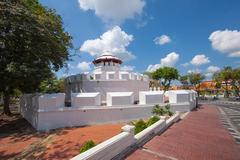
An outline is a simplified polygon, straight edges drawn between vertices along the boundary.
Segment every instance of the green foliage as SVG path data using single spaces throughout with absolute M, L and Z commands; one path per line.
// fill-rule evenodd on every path
M 168 104 L 165 106 L 166 110 L 170 110 L 170 105 Z
M 189 76 L 189 80 L 192 85 L 196 85 L 200 83 L 201 83 L 201 81 L 206 77 L 200 73 L 191 73 L 187 76 Z
M 159 116 L 156 116 L 156 115 L 152 117 L 146 122 L 146 124 L 148 127 L 160 120 Z
M 178 70 L 174 68 L 170 67 L 162 67 L 164 68 L 160 68 L 156 70 L 156 71 L 152 73 L 152 78 L 158 80 L 160 80 L 161 84 L 163 87 L 164 91 L 167 91 L 169 88 L 171 84 L 171 81 L 174 80 L 178 79 L 179 75 Z
M 153 108 L 152 113 L 159 116 L 163 116 L 165 113 L 165 112 L 164 108 L 158 105 L 155 105 Z
M 216 82 L 215 87 L 219 89 L 221 88 L 221 82 Z
M 64 66 L 65 62 L 70 59 L 68 51 L 72 46 L 71 41 L 71 37 L 68 33 L 64 31 L 62 20 L 60 16 L 56 14 L 54 10 L 44 7 L 36 0 L 2 0 L 0 3 L 0 46 L 1 50 L 0 55 L 0 92 L 2 92 L 5 100 L 4 111 L 5 114 L 10 114 L 9 106 L 8 101 L 9 103 L 10 95 L 14 95 L 14 90 L 17 89 L 24 93 L 31 93 L 39 90 L 40 83 L 53 75 L 52 70 L 57 71 Z
M 135 129 L 135 134 L 139 133 L 140 132 L 146 128 L 147 128 L 147 124 L 141 119 L 139 120 L 138 121 L 134 123 Z
M 45 93 L 59 93 L 59 92 L 63 93 L 65 91 L 64 88 L 65 90 L 64 79 L 62 78 L 58 79 L 56 78 L 58 77 L 54 76 L 50 78 L 42 82 L 41 81 L 40 88 L 40 92 Z
M 228 98 L 229 96 L 229 86 L 231 85 L 234 91 L 235 95 L 235 96 L 239 96 L 240 84 L 240 68 L 238 68 L 232 69 L 234 68 L 227 66 L 229 67 L 225 67 L 219 72 L 218 72 L 213 75 L 213 78 L 218 86 L 215 87 L 220 88 L 222 87 L 225 91 L 224 94 L 225 98 Z
M 18 98 L 22 95 L 22 92 L 20 90 L 16 89 L 14 89 L 13 93 L 13 97 Z
M 203 74 L 199 73 L 191 73 L 187 76 L 189 76 L 189 80 L 190 84 L 195 86 L 195 89 L 197 89 L 197 85 L 199 85 L 202 81 L 203 79 L 204 81 L 205 77 Z
M 237 68 L 233 70 L 233 78 L 231 82 L 231 84 L 233 87 L 234 92 L 235 96 L 239 97 L 240 95 L 239 96 L 240 84 L 240 68 Z
M 137 134 L 153 124 L 160 120 L 159 116 L 156 116 L 156 115 L 152 117 L 147 120 L 146 122 L 141 119 L 135 122 L 131 122 L 133 123 L 131 124 L 135 126 L 135 132 L 134 130 L 135 134 Z
M 95 145 L 95 144 L 92 140 L 88 140 L 80 149 L 80 153 L 82 153 L 94 147 Z
M 167 112 L 169 116 L 172 116 L 174 113 L 170 111 Z
M 167 114 L 167 115 L 172 116 L 173 114 L 174 113 L 170 111 L 170 105 L 169 104 L 163 107 L 158 105 L 156 105 L 154 106 L 152 112 L 154 114 L 159 116 L 163 116 Z
M 189 76 L 187 75 L 182 75 L 184 76 L 179 76 L 179 80 L 183 86 L 183 88 L 188 89 L 189 81 Z

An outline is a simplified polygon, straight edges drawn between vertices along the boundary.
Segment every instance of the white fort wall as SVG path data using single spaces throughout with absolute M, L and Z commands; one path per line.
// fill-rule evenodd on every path
M 38 104 L 39 105 L 38 101 L 39 95 L 37 94 L 25 94 L 21 97 L 20 98 L 20 112 L 23 117 L 35 128 L 37 129 L 38 123 L 38 112 L 39 108 Z
M 79 104 L 71 107 L 64 107 L 64 100 L 65 94 L 61 93 L 57 94 L 46 94 L 42 95 L 38 94 L 26 94 L 21 97 L 20 105 L 20 109 L 21 115 L 31 123 L 33 127 L 40 131 L 45 131 L 57 128 L 65 127 L 80 126 L 95 124 L 106 123 L 111 123 L 127 121 L 143 118 L 147 118 L 152 116 L 152 109 L 154 106 L 153 104 L 131 105 L 124 105 L 112 106 L 99 106 L 99 100 L 93 102 L 97 105 L 94 106 L 82 105 L 81 102 L 87 102 L 85 101 L 78 101 Z M 175 112 L 178 111 L 184 112 L 189 111 L 196 107 L 195 103 L 196 101 L 194 96 L 192 101 L 185 102 L 179 103 L 170 103 L 170 109 Z M 92 99 L 98 99 L 98 93 L 95 93 Z M 162 106 L 166 105 L 166 103 L 158 103 Z M 89 95 L 85 98 L 89 99 Z M 87 94 L 86 92 L 82 94 Z
M 139 92 L 139 104 L 159 104 L 164 103 L 164 92 L 162 91 L 141 91 L 143 92 Z
M 66 101 L 70 101 L 71 97 L 70 96 L 72 90 L 72 93 L 87 92 L 99 92 L 101 96 L 101 101 L 105 102 L 106 100 L 107 91 L 108 92 L 133 92 L 134 98 L 135 101 L 139 100 L 139 92 L 142 91 L 148 91 L 149 89 L 149 83 L 148 81 L 134 80 L 114 80 L 110 81 L 106 80 L 98 80 L 100 81 L 94 80 L 81 80 L 73 79 L 73 81 L 72 81 L 66 85 Z
M 100 106 L 101 104 L 100 94 L 99 92 L 95 92 L 89 93 L 90 92 L 86 93 L 72 93 L 71 96 L 71 106 L 74 107 L 83 107 Z
M 45 108 L 38 105 L 42 101 L 42 97 L 45 97 L 45 101 L 51 101 L 51 99 L 46 98 L 46 94 L 45 96 L 38 95 L 34 95 L 28 94 L 30 95 L 25 95 L 21 97 L 21 101 L 20 110 L 22 116 L 37 130 L 42 131 L 46 131 L 57 128 L 65 127 L 82 126 L 94 124 L 111 123 L 126 121 L 142 118 L 149 118 L 152 114 L 152 106 L 141 106 L 137 107 L 136 105 L 130 106 L 122 106 L 116 107 L 110 106 L 112 107 L 97 106 L 89 108 L 77 107 L 73 107 L 51 106 Z

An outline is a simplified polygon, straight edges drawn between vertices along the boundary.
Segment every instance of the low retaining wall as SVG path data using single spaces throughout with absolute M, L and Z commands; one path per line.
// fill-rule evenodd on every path
M 167 120 L 160 120 L 149 127 L 145 129 L 141 132 L 134 136 L 134 127 L 129 125 L 125 126 L 122 128 L 123 132 L 101 143 L 85 152 L 74 157 L 70 160 L 103 160 L 118 159 L 122 159 L 126 153 L 130 151 L 134 148 L 144 143 L 154 136 L 166 129 L 171 124 L 172 124 L 180 119 L 180 114 L 176 113 L 166 121 Z
M 37 130 L 41 130 L 43 131 L 52 129 L 57 128 L 64 127 L 81 126 L 94 124 L 111 123 L 126 121 L 142 118 L 147 118 L 151 116 L 152 114 L 152 110 L 153 106 L 142 106 L 140 107 L 135 106 L 131 107 L 113 107 L 91 108 L 70 108 L 72 107 L 66 108 L 68 107 L 61 108 L 57 110 L 50 110 L 38 111 L 38 123 Z
M 196 103 L 194 102 L 186 102 L 184 103 L 170 103 L 170 110 L 173 112 L 188 112 L 192 110 L 196 107 Z

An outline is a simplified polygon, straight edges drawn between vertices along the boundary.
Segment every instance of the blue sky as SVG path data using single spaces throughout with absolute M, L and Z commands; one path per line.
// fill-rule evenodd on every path
M 125 59 L 125 69 L 137 71 L 141 73 L 147 70 L 152 71 L 157 68 L 164 66 L 169 66 L 176 67 L 182 75 L 191 72 L 201 72 L 205 74 L 210 78 L 212 73 L 227 65 L 234 67 L 240 67 L 240 0 L 130 0 L 51 0 L 39 0 L 43 5 L 55 9 L 58 14 L 62 16 L 65 30 L 69 32 L 73 38 L 73 43 L 75 50 L 70 51 L 71 54 L 77 54 L 69 64 L 69 74 L 75 74 L 83 72 L 93 68 L 90 62 L 102 52 L 109 51 L 116 55 Z M 63 76 L 65 68 L 57 73 L 59 77 Z

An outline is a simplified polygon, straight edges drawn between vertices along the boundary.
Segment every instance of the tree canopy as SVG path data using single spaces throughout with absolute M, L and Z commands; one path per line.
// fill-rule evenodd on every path
M 0 3 L 0 49 L 1 49 L 0 56 L 0 92 L 2 92 L 4 100 L 4 110 L 5 114 L 10 114 L 9 105 L 9 99 L 15 88 L 23 92 L 34 92 L 39 90 L 39 86 L 42 81 L 52 76 L 53 76 L 52 70 L 56 71 L 64 66 L 65 61 L 69 60 L 69 55 L 68 50 L 72 47 L 71 40 L 71 36 L 64 30 L 61 17 L 53 10 L 42 6 L 37 0 L 2 0 Z
M 189 81 L 189 75 L 181 75 L 183 76 L 179 76 L 179 80 L 182 84 L 184 89 L 188 89 Z
M 59 79 L 55 76 L 53 76 L 41 82 L 40 87 L 39 85 L 40 92 L 45 93 L 56 93 L 61 92 L 61 93 L 65 92 L 64 78 L 61 78 Z
M 228 98 L 229 96 L 229 92 L 230 86 L 232 86 L 234 91 L 235 91 L 235 96 L 239 96 L 240 82 L 240 68 L 237 68 L 233 69 L 232 67 L 228 66 L 226 67 L 225 67 L 220 71 L 218 72 L 213 75 L 213 79 L 218 83 L 219 83 L 224 90 L 224 97 Z
M 205 76 L 203 74 L 199 73 L 191 73 L 188 75 L 189 79 L 189 83 L 194 86 L 197 91 L 199 89 L 196 87 L 200 86 L 200 84 L 205 78 Z
M 169 88 L 171 84 L 172 80 L 174 80 L 178 79 L 179 74 L 177 69 L 170 67 L 163 67 L 158 69 L 152 73 L 152 78 L 160 81 L 160 82 L 163 87 L 164 91 L 167 91 Z

